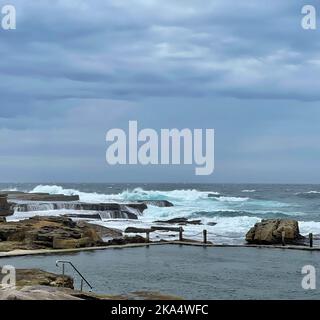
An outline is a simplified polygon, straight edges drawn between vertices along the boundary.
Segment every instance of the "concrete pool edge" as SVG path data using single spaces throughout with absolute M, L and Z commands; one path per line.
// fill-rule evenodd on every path
M 159 242 L 143 243 L 120 245 L 115 245 L 96 247 L 79 248 L 69 249 L 50 249 L 28 250 L 17 250 L 6 252 L 0 252 L 0 259 L 3 258 L 23 256 L 42 255 L 49 255 L 71 253 L 69 254 L 86 251 L 91 251 L 113 249 L 121 249 L 143 247 L 162 245 L 180 245 L 211 248 L 256 248 L 279 249 L 299 250 L 310 251 L 320 251 L 320 247 L 309 247 L 289 245 L 285 246 L 279 245 L 249 245 L 243 244 L 239 245 L 217 244 L 209 244 L 199 243 L 184 241 L 170 241 L 166 242 Z

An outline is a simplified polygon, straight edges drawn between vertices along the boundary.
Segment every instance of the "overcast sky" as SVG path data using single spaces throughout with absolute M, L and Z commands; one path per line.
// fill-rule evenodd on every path
M 301 9 L 304 4 L 315 4 L 320 14 L 320 1 L 248 0 L 61 0 L 12 0 L 4 2 L 0 0 L 0 4 L 15 4 L 17 12 L 17 31 L 0 31 L 0 182 L 239 182 L 281 182 L 318 183 L 320 179 L 320 30 L 308 31 L 301 29 Z M 142 128 L 214 128 L 216 132 L 216 157 L 215 172 L 210 177 L 195 177 L 194 166 L 148 167 L 125 166 L 111 167 L 105 163 L 106 144 L 105 135 L 110 128 L 127 128 L 129 120 L 137 120 Z

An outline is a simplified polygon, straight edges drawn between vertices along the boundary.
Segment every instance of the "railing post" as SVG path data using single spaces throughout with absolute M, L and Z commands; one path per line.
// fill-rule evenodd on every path
M 309 233 L 309 240 L 310 248 L 314 247 L 313 246 L 313 233 Z
M 149 243 L 150 241 L 150 233 L 148 230 L 146 233 L 146 243 Z
M 285 246 L 285 231 L 282 231 L 282 246 Z
M 183 241 L 183 229 L 184 228 L 180 227 L 179 232 L 179 241 Z
M 81 279 L 81 283 L 80 290 L 82 293 L 83 289 L 83 279 Z
M 62 267 L 62 284 L 64 288 L 65 286 L 65 266 L 63 262 Z
M 207 244 L 207 230 L 203 230 L 203 243 L 206 244 Z

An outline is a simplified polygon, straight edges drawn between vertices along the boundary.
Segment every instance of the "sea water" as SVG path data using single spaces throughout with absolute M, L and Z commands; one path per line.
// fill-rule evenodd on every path
M 155 292 L 174 295 L 187 299 L 320 299 L 319 275 L 317 274 L 317 285 L 315 290 L 303 290 L 301 283 L 304 276 L 301 272 L 303 265 L 313 265 L 319 273 L 320 265 L 320 256 L 318 252 L 294 250 L 254 248 L 210 247 L 206 248 L 174 245 L 157 245 L 148 247 L 119 249 L 111 249 L 65 255 L 28 256 L 13 258 L 0 258 L 0 265 L 12 265 L 18 268 L 38 268 L 60 274 L 62 270 L 55 265 L 56 260 L 69 260 L 76 266 L 93 287 L 93 291 L 97 293 L 117 295 L 140 291 Z M 65 268 L 66 274 L 74 277 L 76 289 L 80 287 L 80 279 L 69 266 Z M 85 286 L 83 290 L 89 290 Z
M 104 219 L 95 223 L 124 230 L 127 226 L 146 227 L 153 225 L 155 220 L 162 220 L 180 217 L 185 217 L 191 219 L 201 220 L 202 225 L 195 225 L 185 226 L 185 237 L 201 240 L 203 228 L 208 229 L 208 239 L 216 243 L 237 244 L 243 243 L 246 233 L 254 224 L 262 219 L 273 218 L 291 218 L 299 221 L 300 231 L 303 234 L 313 233 L 320 234 L 320 185 L 239 184 L 109 184 L 84 184 L 0 184 L 0 189 L 30 192 L 45 192 L 53 194 L 79 195 L 80 201 L 96 203 L 107 202 L 129 202 L 137 200 L 167 200 L 173 203 L 175 207 L 163 208 L 149 205 L 142 215 L 138 215 L 138 220 Z M 14 220 L 26 218 L 35 215 L 59 215 L 69 210 L 62 210 L 53 210 L 22 212 L 16 212 L 9 220 Z M 152 235 L 153 239 L 168 238 L 173 239 L 178 235 L 173 233 L 158 233 Z M 217 223 L 215 226 L 210 226 L 211 221 Z

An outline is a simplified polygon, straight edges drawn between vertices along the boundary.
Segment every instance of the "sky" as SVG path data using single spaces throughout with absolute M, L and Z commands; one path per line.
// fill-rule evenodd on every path
M 10 3 L 17 8 L 17 30 L 0 30 L 0 182 L 201 182 L 304 183 L 319 183 L 320 179 L 320 40 L 320 30 L 304 30 L 301 26 L 301 7 L 306 4 L 314 4 L 320 17 L 320 1 L 248 0 L 236 1 L 226 0 L 27 0 L 0 0 L 0 6 Z M 140 129 L 182 128 L 215 128 L 215 172 L 209 176 L 194 176 L 194 166 L 109 166 L 104 159 L 108 145 L 105 140 L 106 132 L 113 128 L 127 129 L 129 120 L 137 120 Z

